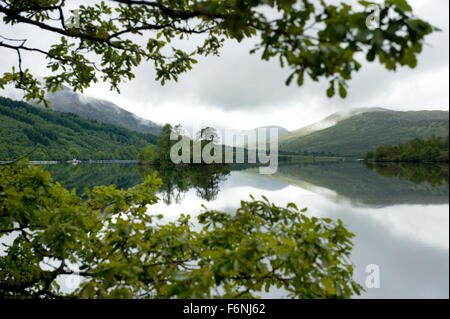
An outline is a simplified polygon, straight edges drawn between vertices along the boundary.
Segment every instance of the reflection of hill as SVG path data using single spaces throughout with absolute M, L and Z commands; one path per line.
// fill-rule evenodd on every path
M 84 193 L 84 188 L 90 188 L 101 185 L 109 185 L 114 184 L 120 189 L 127 189 L 143 182 L 143 178 L 139 174 L 137 165 L 128 164 L 80 164 L 76 166 L 68 164 L 63 164 L 59 165 L 51 165 L 46 167 L 46 170 L 50 171 L 53 179 L 64 187 L 70 190 L 76 188 L 78 196 Z
M 271 177 L 277 180 L 287 182 L 290 184 L 309 189 L 314 191 L 314 188 L 310 184 L 335 191 L 339 196 L 347 198 L 365 205 L 376 206 L 387 206 L 401 204 L 444 204 L 449 203 L 448 164 L 441 169 L 442 174 L 447 174 L 447 179 L 443 178 L 440 183 L 435 183 L 436 179 L 436 167 L 425 168 L 425 165 L 421 165 L 422 172 L 430 171 L 435 172 L 432 184 L 424 178 L 420 184 L 413 182 L 407 179 L 408 174 L 404 173 L 401 178 L 391 174 L 390 177 L 383 176 L 374 171 L 367 169 L 359 162 L 352 162 L 317 163 L 311 164 L 300 164 L 280 166 L 277 174 Z M 418 167 L 409 167 L 409 172 L 411 176 L 416 176 L 412 172 L 417 171 Z
M 253 173 L 249 174 L 248 170 L 242 170 L 237 173 L 234 169 L 231 174 L 235 173 L 233 179 L 228 182 L 228 187 L 235 187 L 246 186 L 255 188 L 267 191 L 278 191 L 283 189 L 287 187 L 286 183 L 280 181 L 268 179 L 262 175 L 256 175 Z M 258 169 L 254 167 L 255 172 L 258 173 Z
M 220 183 L 225 180 L 230 171 L 230 166 L 212 165 L 173 167 L 164 167 L 160 166 L 150 167 L 145 167 L 132 164 L 82 164 L 75 166 L 68 164 L 63 164 L 59 165 L 50 165 L 45 168 L 51 173 L 55 182 L 59 182 L 62 186 L 70 190 L 76 188 L 78 195 L 82 195 L 85 189 L 101 185 L 109 185 L 114 184 L 118 188 L 127 189 L 141 183 L 148 174 L 152 174 L 156 170 L 163 183 L 160 192 L 163 201 L 169 205 L 173 202 L 180 203 L 182 202 L 184 194 L 191 189 L 195 189 L 199 197 L 208 201 L 211 201 L 215 199 L 220 190 Z
M 241 174 L 236 186 L 246 185 L 266 190 L 280 190 L 289 185 L 294 185 L 335 198 L 339 197 L 346 198 L 364 205 L 375 206 L 387 206 L 401 204 L 449 204 L 448 164 L 416 164 L 402 165 L 392 164 L 374 167 L 367 169 L 361 162 L 345 162 L 309 163 L 281 165 L 277 174 L 273 176 L 262 176 L 245 178 L 245 174 Z M 54 180 L 59 182 L 66 188 L 71 189 L 75 188 L 80 196 L 86 187 L 91 188 L 98 185 L 107 185 L 114 184 L 119 188 L 127 189 L 141 183 L 143 179 L 152 169 L 147 171 L 135 165 L 119 164 L 81 164 L 76 166 L 68 165 L 51 165 L 45 168 L 50 171 Z M 158 175 L 163 179 L 162 196 L 165 202 L 182 202 L 183 196 L 188 190 L 194 188 L 200 197 L 209 201 L 214 199 L 220 190 L 220 183 L 226 179 L 230 172 L 229 167 L 225 166 L 194 166 L 181 168 L 153 168 L 159 171 Z M 258 174 L 258 168 L 245 170 L 250 173 Z

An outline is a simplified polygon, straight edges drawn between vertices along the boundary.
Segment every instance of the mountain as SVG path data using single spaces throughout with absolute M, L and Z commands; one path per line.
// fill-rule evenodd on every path
M 358 156 L 374 150 L 381 145 L 388 144 L 395 145 L 416 138 L 427 139 L 433 135 L 440 136 L 448 136 L 449 124 L 449 111 L 429 111 L 401 112 L 382 109 L 359 109 L 346 114 L 335 114 L 312 126 L 284 135 L 280 138 L 280 151 L 296 153 L 318 153 L 339 155 Z
M 270 129 L 275 128 L 273 129 L 278 129 L 278 136 L 281 136 L 286 134 L 290 132 L 290 131 L 283 127 L 277 126 L 265 126 L 260 128 L 267 129 L 267 135 L 269 135 Z M 259 128 L 257 128 L 253 130 L 257 132 Z
M 161 126 L 153 122 L 141 118 L 127 111 L 112 103 L 107 101 L 84 96 L 74 92 L 70 89 L 66 87 L 53 93 L 49 93 L 47 97 L 51 105 L 51 109 L 55 111 L 74 114 L 86 119 L 95 120 L 104 123 L 112 124 L 136 131 L 155 135 L 159 135 L 161 132 Z M 45 108 L 41 104 L 40 107 Z
M 135 160 L 140 150 L 150 144 L 156 144 L 157 140 L 156 136 L 130 130 L 117 126 L 84 119 L 76 115 L 63 113 L 34 107 L 26 103 L 0 97 L 0 156 L 0 160 L 13 159 L 25 154 L 33 149 L 38 143 L 42 146 L 29 156 L 31 160 L 67 160 L 75 158 L 82 160 L 107 160 L 111 159 L 118 160 Z
M 284 136 L 290 132 L 290 131 L 283 127 L 279 126 L 265 126 L 263 127 L 259 127 L 252 130 L 242 131 L 237 131 L 236 133 L 240 134 L 238 135 L 250 136 L 250 134 L 256 133 L 256 142 L 260 141 L 265 141 L 270 138 L 271 130 L 272 129 L 277 129 L 278 131 L 276 138 L 280 139 L 283 135 Z M 259 137 L 258 134 L 259 129 L 265 129 L 266 131 L 266 136 Z M 243 143 L 245 144 L 237 145 L 237 147 L 247 147 L 247 142 Z
M 382 108 L 356 108 L 358 109 L 353 109 L 347 112 L 341 112 L 335 113 L 320 121 L 311 125 L 305 127 L 298 130 L 293 131 L 288 134 L 281 135 L 279 139 L 279 143 L 285 143 L 289 142 L 298 138 L 312 133 L 318 131 L 326 129 L 330 127 L 334 126 L 341 121 L 356 115 L 369 112 L 377 112 L 390 111 Z

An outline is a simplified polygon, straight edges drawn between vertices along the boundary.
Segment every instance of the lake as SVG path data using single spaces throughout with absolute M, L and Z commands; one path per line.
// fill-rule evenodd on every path
M 241 200 L 249 200 L 250 193 L 257 198 L 264 195 L 279 206 L 292 202 L 297 204 L 299 208 L 307 207 L 309 215 L 341 219 L 350 231 L 355 234 L 352 260 L 355 265 L 355 279 L 368 290 L 360 298 L 449 298 L 449 164 L 402 164 L 367 165 L 356 161 L 339 161 L 335 162 L 288 163 L 280 165 L 277 175 L 260 175 L 256 167 L 191 167 L 179 169 L 143 168 L 133 164 L 89 164 L 71 165 L 63 164 L 46 166 L 56 180 L 69 189 L 76 188 L 81 196 L 85 187 L 114 184 L 121 188 L 127 188 L 141 183 L 146 175 L 157 169 L 164 182 L 160 195 L 161 202 L 150 208 L 150 212 L 163 213 L 165 222 L 174 220 L 181 214 L 198 215 L 204 205 L 209 209 L 232 212 L 238 208 Z M 365 283 L 370 273 L 366 272 L 370 264 L 379 269 L 380 287 L 368 289 Z M 273 292 L 268 297 L 284 297 L 283 292 Z

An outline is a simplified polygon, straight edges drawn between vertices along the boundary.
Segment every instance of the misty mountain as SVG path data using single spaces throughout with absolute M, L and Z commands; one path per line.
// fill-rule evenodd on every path
M 84 96 L 71 90 L 65 86 L 64 88 L 54 93 L 49 93 L 47 97 L 51 105 L 51 110 L 65 113 L 69 113 L 77 115 L 83 118 L 119 126 L 142 133 L 146 133 L 155 135 L 159 135 L 161 131 L 161 126 L 151 121 L 143 119 L 130 112 L 127 111 L 108 101 Z M 39 106 L 43 108 L 43 104 Z
M 8 160 L 17 158 L 27 153 L 39 145 L 33 153 L 27 156 L 32 160 L 70 160 L 74 158 L 84 160 L 134 160 L 142 149 L 150 144 L 156 144 L 158 138 L 154 135 L 138 132 L 114 125 L 82 118 L 76 115 L 38 108 L 23 102 L 0 97 L 0 156 L 0 160 Z
M 326 129 L 330 127 L 334 126 L 341 121 L 356 115 L 364 113 L 373 112 L 377 112 L 390 111 L 383 108 L 356 108 L 358 109 L 353 109 L 346 112 L 337 112 L 318 122 L 300 129 L 293 131 L 288 134 L 285 134 L 279 138 L 279 143 L 287 143 L 296 139 L 297 138 L 310 134 L 314 132 Z
M 440 136 L 448 136 L 449 124 L 449 111 L 421 111 L 401 112 L 378 108 L 354 110 L 346 114 L 342 113 L 336 113 L 315 124 L 281 136 L 279 140 L 281 151 L 297 153 L 321 153 L 328 154 L 358 156 L 374 150 L 385 143 L 395 145 L 416 138 L 427 139 L 433 135 Z
M 278 129 L 278 136 L 281 136 L 286 134 L 290 132 L 290 131 L 283 127 L 277 126 L 265 126 L 260 128 L 267 129 L 267 135 L 269 135 L 271 129 Z M 259 128 L 254 129 L 255 133 L 256 131 L 257 133 Z
M 238 135 L 251 136 L 251 134 L 255 133 L 256 138 L 256 142 L 261 141 L 265 141 L 271 137 L 270 135 L 271 133 L 271 129 L 277 129 L 278 131 L 275 137 L 279 139 L 289 133 L 290 131 L 283 127 L 279 126 L 266 126 L 262 127 L 256 128 L 252 130 L 242 131 L 237 131 Z M 266 135 L 264 136 L 259 136 L 258 132 L 259 130 L 260 129 L 265 129 L 266 131 Z M 243 143 L 245 144 L 236 145 L 239 147 L 247 147 L 247 141 Z

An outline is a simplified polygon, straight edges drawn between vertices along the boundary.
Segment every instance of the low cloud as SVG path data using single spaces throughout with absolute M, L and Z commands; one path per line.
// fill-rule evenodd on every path
M 258 52 L 254 55 L 248 54 L 256 40 L 248 40 L 239 44 L 234 41 L 227 41 L 220 57 L 200 58 L 194 69 L 181 76 L 178 83 L 172 82 L 163 87 L 155 81 L 154 66 L 150 63 L 141 65 L 136 71 L 136 79 L 121 86 L 121 94 L 110 92 L 107 83 L 100 83 L 87 90 L 87 94 L 95 97 L 109 100 L 143 118 L 163 123 L 181 123 L 187 126 L 199 122 L 215 126 L 247 129 L 267 125 L 280 125 L 292 130 L 317 121 L 334 112 L 363 107 L 385 107 L 399 110 L 420 109 L 448 109 L 449 105 L 449 3 L 445 1 L 414 0 L 410 2 L 418 16 L 441 28 L 443 32 L 432 35 L 419 58 L 419 65 L 414 71 L 404 67 L 396 72 L 389 72 L 377 63 L 364 63 L 363 69 L 351 80 L 348 99 L 327 98 L 325 92 L 328 84 L 325 80 L 318 83 L 307 81 L 303 87 L 291 86 L 287 88 L 284 84 L 290 70 L 281 68 L 276 59 L 270 62 L 262 61 Z M 43 46 L 50 44 L 54 37 L 48 36 L 35 28 L 19 28 L 15 31 L 19 36 L 33 35 L 30 41 Z M 45 60 L 40 56 L 26 54 L 25 64 L 38 74 L 49 73 L 45 68 Z M 10 70 L 11 65 L 17 62 L 17 56 L 12 52 L 2 52 L 2 60 L 0 66 L 2 72 Z M 188 46 L 196 43 L 191 41 Z

